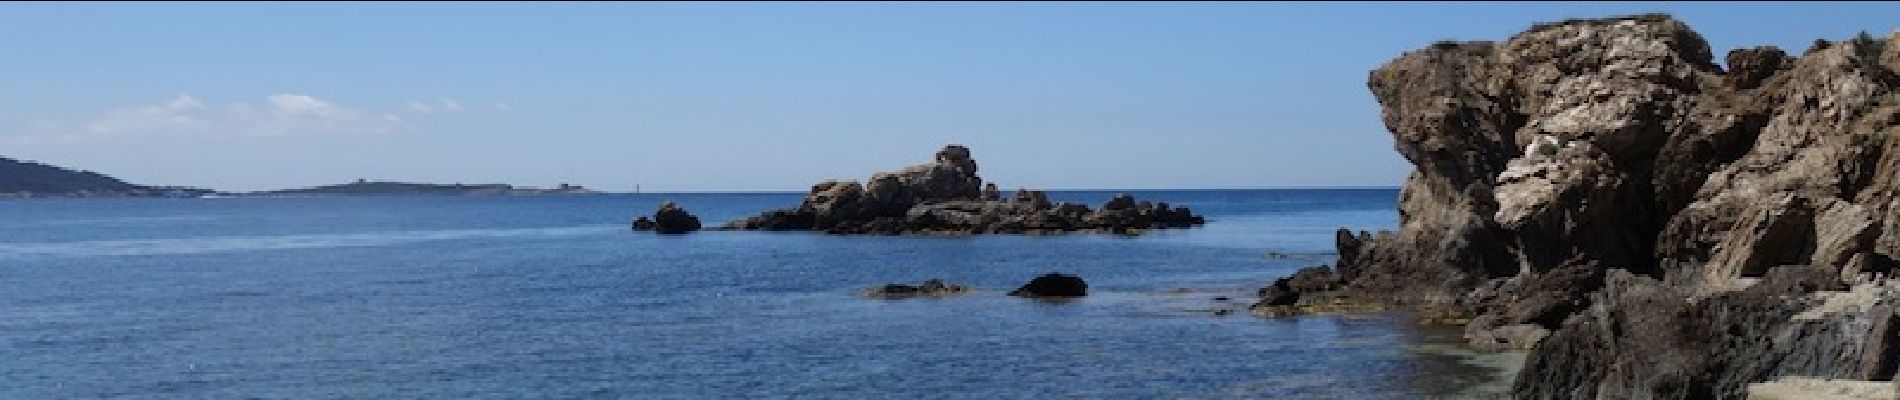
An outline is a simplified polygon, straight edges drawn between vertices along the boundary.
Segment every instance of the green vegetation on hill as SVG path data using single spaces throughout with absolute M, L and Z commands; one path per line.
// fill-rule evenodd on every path
M 93 172 L 73 170 L 49 165 L 0 157 L 0 197 L 132 197 L 155 196 L 197 196 L 211 192 L 201 189 L 158 187 L 134 185 L 109 176 Z

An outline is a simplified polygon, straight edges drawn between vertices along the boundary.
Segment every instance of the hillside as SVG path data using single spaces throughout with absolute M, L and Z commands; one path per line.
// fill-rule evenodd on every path
M 43 164 L 0 157 L 0 197 L 133 197 L 156 196 L 194 196 L 210 192 L 206 190 L 144 186 L 131 184 L 109 176 L 89 171 L 79 171 Z

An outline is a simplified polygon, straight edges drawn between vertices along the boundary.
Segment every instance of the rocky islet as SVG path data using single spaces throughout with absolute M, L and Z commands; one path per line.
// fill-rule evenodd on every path
M 1126 194 L 1116 195 L 1096 210 L 1080 204 L 1051 202 L 1042 191 L 1019 190 L 1005 199 L 993 183 L 986 184 L 977 174 L 979 168 L 966 147 L 951 144 L 937 152 L 932 162 L 872 175 L 864 185 L 854 181 L 828 181 L 815 184 L 800 204 L 792 208 L 771 211 L 723 225 L 724 229 L 757 230 L 808 230 L 836 234 L 891 234 L 916 233 L 999 234 L 1088 231 L 1123 233 L 1138 233 L 1146 229 L 1183 228 L 1206 223 L 1188 208 L 1136 200 Z

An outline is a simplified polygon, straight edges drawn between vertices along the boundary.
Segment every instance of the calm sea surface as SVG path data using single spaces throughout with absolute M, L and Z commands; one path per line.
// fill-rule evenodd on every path
M 573 197 L 415 197 L 0 200 L 0 398 L 1186 398 L 1404 398 L 1465 396 L 1498 388 L 1500 356 L 1467 354 L 1441 344 L 1449 333 L 1420 328 L 1394 316 L 1261 319 L 1243 312 L 1257 286 L 1300 267 L 1330 261 L 1333 230 L 1395 227 L 1396 190 L 1131 191 L 1138 198 L 1188 206 L 1210 218 L 1206 227 L 1129 237 L 1090 235 L 941 237 L 841 237 L 805 233 L 709 232 L 670 237 L 628 232 L 625 222 L 670 198 L 713 224 L 797 203 L 800 194 L 659 194 Z M 1002 295 L 1030 278 L 1052 270 L 1081 275 L 1091 284 L 1091 297 L 1058 305 Z M 856 298 L 864 287 L 931 278 L 972 285 L 979 292 L 949 299 L 887 301 Z M 1056 192 L 1052 198 L 1099 205 L 1111 192 Z M 1222 307 L 1243 309 L 1226 317 L 1210 313 Z

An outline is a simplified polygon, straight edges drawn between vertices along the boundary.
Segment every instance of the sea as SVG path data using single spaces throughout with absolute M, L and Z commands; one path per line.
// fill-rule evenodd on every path
M 492 197 L 433 196 L 163 199 L 0 199 L 0 399 L 308 399 L 465 398 L 696 399 L 761 398 L 1394 399 L 1499 397 L 1521 354 L 1464 351 L 1454 330 L 1420 325 L 1398 314 L 1256 317 L 1246 311 L 1258 288 L 1299 268 L 1331 262 L 1336 229 L 1392 229 L 1397 223 L 1395 188 L 1126 191 L 1138 198 L 1188 207 L 1209 219 L 1205 227 L 1119 235 L 837 236 L 805 232 L 706 231 L 673 237 L 629 230 L 629 221 L 666 201 L 676 202 L 711 225 L 798 203 L 800 193 L 715 193 Z M 1089 283 L 1089 296 L 1064 303 L 1006 296 L 1005 292 L 1050 271 L 1078 275 Z M 897 300 L 863 299 L 865 288 L 936 278 L 976 289 L 962 296 Z M 1117 191 L 1057 191 L 1051 199 L 1099 205 Z

